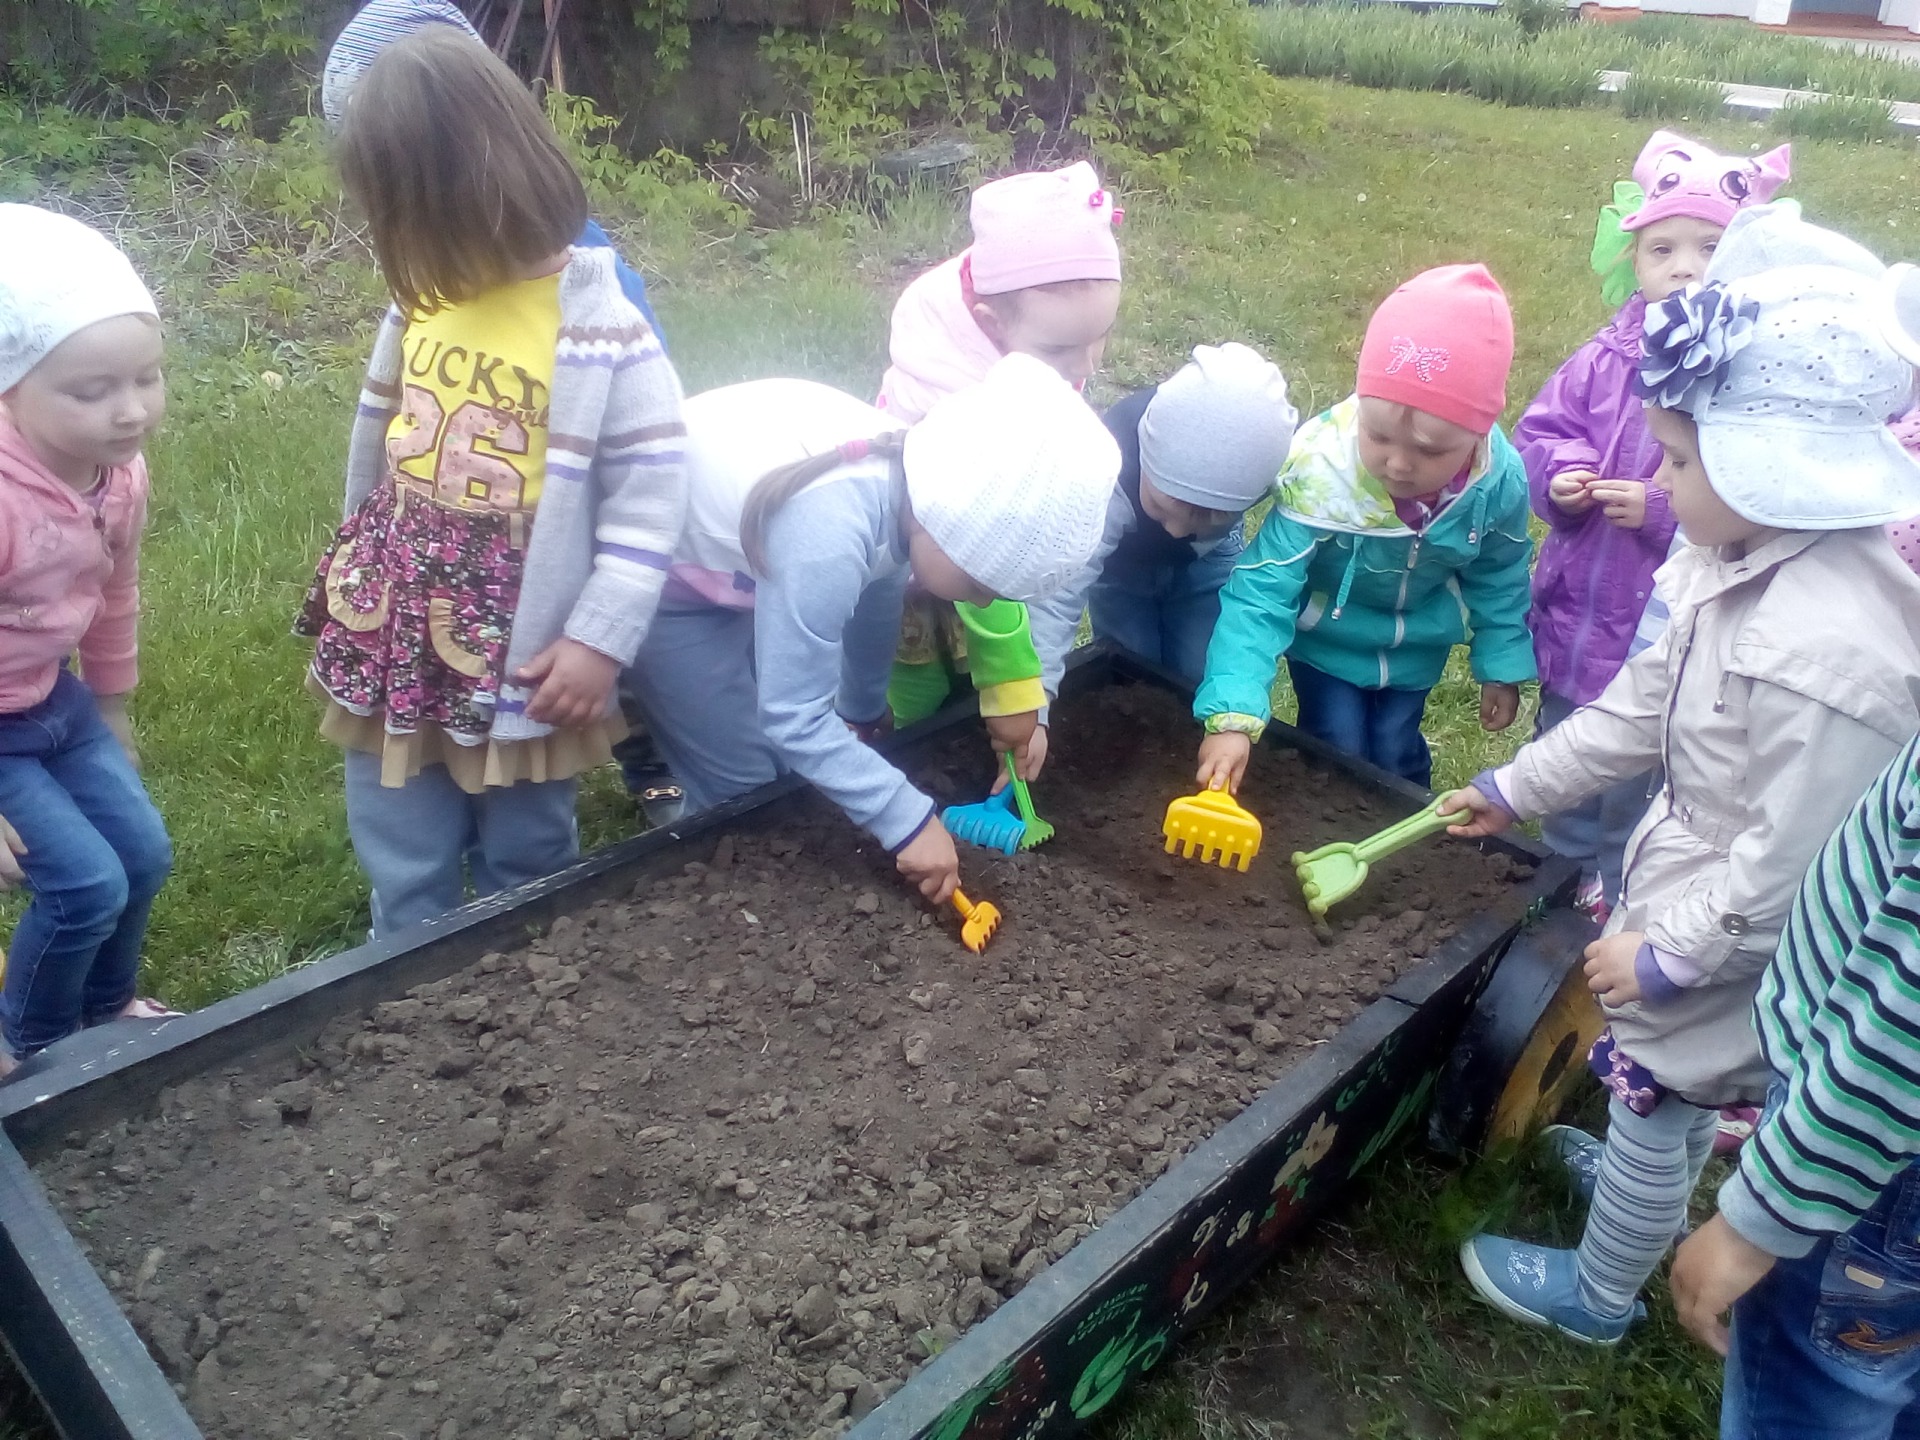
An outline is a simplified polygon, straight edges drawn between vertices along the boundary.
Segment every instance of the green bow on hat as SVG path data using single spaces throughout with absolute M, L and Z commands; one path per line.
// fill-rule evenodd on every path
M 1622 221 L 1639 210 L 1646 197 L 1638 183 L 1628 180 L 1615 183 L 1612 203 L 1601 208 L 1591 255 L 1591 267 L 1602 281 L 1602 296 L 1608 305 L 1617 307 L 1625 303 L 1639 286 L 1633 265 L 1634 235 L 1622 228 Z

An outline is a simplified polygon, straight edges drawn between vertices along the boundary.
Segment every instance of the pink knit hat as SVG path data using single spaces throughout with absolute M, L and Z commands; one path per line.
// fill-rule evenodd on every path
M 972 247 L 970 253 L 971 282 L 976 295 L 996 295 L 1061 281 L 1121 279 L 1120 260 L 1114 229 L 1123 215 L 1089 163 L 1079 162 L 1058 170 L 1021 173 L 988 183 L 973 193 L 971 204 Z
M 1758 157 L 1722 156 L 1705 145 L 1663 129 L 1651 136 L 1634 165 L 1633 176 L 1646 196 L 1638 209 L 1620 220 L 1621 229 L 1632 232 L 1668 218 L 1684 216 L 1725 227 L 1742 206 L 1767 202 L 1790 176 L 1791 146 L 1786 144 Z
M 1359 359 L 1357 394 L 1397 402 L 1484 434 L 1490 433 L 1506 403 L 1506 385 L 1513 355 L 1514 335 L 1510 309 L 1502 288 L 1483 264 L 1442 266 L 1417 275 L 1394 291 L 1378 308 L 1369 323 Z

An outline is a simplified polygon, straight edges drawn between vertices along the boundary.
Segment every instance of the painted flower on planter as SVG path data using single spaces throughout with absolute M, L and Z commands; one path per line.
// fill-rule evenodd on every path
M 1721 283 L 1694 284 L 1646 310 L 1642 356 L 1636 382 L 1639 395 L 1661 408 L 1695 414 L 1717 389 L 1732 358 L 1751 341 L 1759 305 L 1751 299 L 1736 300 Z
M 1276 1174 L 1271 1188 L 1276 1194 L 1284 1188 L 1290 1188 L 1297 1197 L 1303 1191 L 1309 1173 L 1332 1149 L 1340 1127 L 1329 1122 L 1323 1113 L 1316 1118 L 1304 1139 Z
M 1096 1413 L 1112 1401 L 1132 1376 L 1149 1370 L 1163 1355 L 1169 1344 L 1169 1331 L 1164 1327 L 1142 1336 L 1136 1333 L 1140 1316 L 1136 1313 L 1124 1332 L 1111 1339 L 1085 1368 L 1076 1384 L 1070 1400 L 1072 1411 L 1077 1418 L 1084 1419 Z

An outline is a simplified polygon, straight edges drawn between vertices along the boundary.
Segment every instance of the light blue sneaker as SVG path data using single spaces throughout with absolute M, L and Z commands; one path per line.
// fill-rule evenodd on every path
M 1600 1139 L 1575 1127 L 1557 1124 L 1546 1127 L 1540 1134 L 1540 1143 L 1550 1151 L 1566 1171 L 1571 1188 L 1584 1201 L 1590 1204 L 1594 1196 L 1604 1144 Z
M 1539 1139 L 1565 1169 L 1570 1187 L 1583 1201 L 1591 1205 L 1597 1186 L 1598 1173 L 1605 1147 L 1602 1140 L 1575 1127 L 1555 1124 L 1542 1130 Z M 1692 1233 L 1690 1219 L 1683 1217 L 1675 1232 L 1673 1243 L 1676 1247 Z
M 1572 1339 L 1595 1345 L 1616 1345 L 1632 1324 L 1646 1316 L 1645 1305 L 1636 1300 L 1626 1316 L 1603 1316 L 1587 1308 L 1579 1298 L 1575 1253 L 1483 1234 L 1470 1239 L 1461 1247 L 1460 1258 L 1468 1280 L 1480 1297 L 1509 1318 L 1535 1325 L 1553 1328 Z

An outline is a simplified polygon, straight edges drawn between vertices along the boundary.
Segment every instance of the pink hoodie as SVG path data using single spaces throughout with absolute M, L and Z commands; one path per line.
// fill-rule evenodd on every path
M 112 696 L 130 691 L 137 681 L 138 550 L 146 515 L 148 479 L 144 458 L 109 470 L 93 493 L 81 495 L 48 470 L 8 418 L 0 414 L 0 714 L 14 714 L 40 704 L 52 690 L 61 662 L 78 648 L 84 680 L 97 695 Z
M 905 426 L 919 422 L 939 399 L 978 384 L 1002 357 L 999 350 L 981 329 L 972 312 L 968 269 L 971 251 L 963 252 L 917 278 L 909 285 L 894 308 L 889 336 L 891 365 L 883 377 L 877 406 Z

